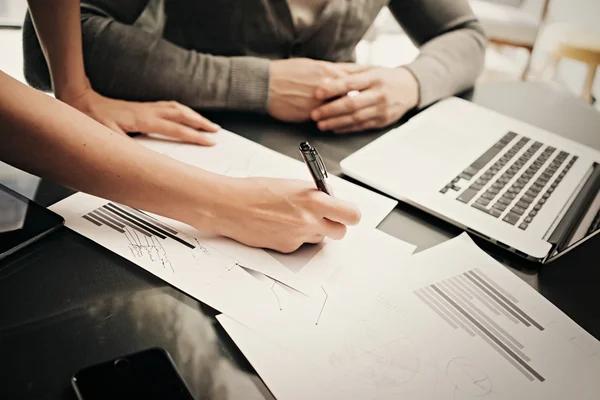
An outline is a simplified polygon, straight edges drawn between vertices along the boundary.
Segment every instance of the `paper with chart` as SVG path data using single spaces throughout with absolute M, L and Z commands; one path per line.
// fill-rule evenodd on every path
M 295 319 L 296 315 L 304 315 L 312 318 L 310 311 L 321 306 L 325 279 L 355 254 L 379 241 L 384 234 L 376 230 L 355 228 L 344 240 L 325 246 L 300 269 L 293 273 L 262 249 L 249 248 L 227 238 L 204 234 L 185 224 L 82 193 L 78 193 L 52 206 L 52 210 L 64 216 L 66 226 L 72 229 L 129 260 L 190 295 L 220 311 L 233 316 L 242 321 Z M 412 251 L 415 247 L 397 240 L 396 246 L 399 252 Z
M 265 327 L 264 333 L 274 340 L 296 334 L 299 329 L 331 323 L 331 316 L 337 314 L 335 308 L 340 299 L 344 299 L 344 307 L 352 312 L 361 309 L 360 299 L 373 291 L 385 276 L 390 260 L 394 260 L 395 265 L 401 265 L 414 251 L 415 247 L 376 229 L 354 231 L 355 233 L 343 241 L 337 243 L 316 255 L 303 271 L 305 277 L 317 278 L 323 276 L 328 277 L 319 281 L 319 290 L 309 297 L 303 295 L 259 274 L 254 274 L 273 294 L 277 302 L 277 312 L 262 312 L 254 316 L 250 321 L 249 326 Z M 282 327 L 271 332 L 272 327 Z
M 249 273 L 244 264 L 250 260 L 240 258 L 234 253 L 227 253 L 233 245 L 221 246 L 224 239 L 207 235 L 179 222 L 160 217 L 83 193 L 78 193 L 52 206 L 51 209 L 64 217 L 66 226 L 141 267 L 182 291 L 218 310 L 235 316 L 239 319 L 252 318 L 254 313 L 273 311 L 277 310 L 271 292 L 265 289 L 263 284 Z M 256 258 L 259 262 L 270 258 L 266 255 Z M 248 255 L 241 251 L 243 257 Z
M 205 234 L 183 223 L 147 213 L 83 193 L 78 193 L 54 205 L 50 208 L 64 217 L 68 227 L 99 243 L 120 255 L 139 260 L 150 259 L 156 261 L 164 252 L 165 246 L 170 246 L 169 257 L 197 257 L 199 249 L 211 247 L 214 254 L 222 254 L 238 268 L 252 269 L 265 274 L 303 293 L 308 294 L 315 289 L 292 272 L 285 268 L 262 249 L 251 248 L 227 238 Z M 166 267 L 173 266 L 172 259 L 163 261 Z
M 597 399 L 600 392 L 600 343 L 525 283 L 480 250 L 468 238 L 460 237 L 412 257 L 410 265 L 396 269 L 371 297 L 362 299 L 367 306 L 353 315 L 341 313 L 343 306 L 330 304 L 335 312 L 329 323 L 306 329 L 296 329 L 296 335 L 290 335 L 289 330 L 274 326 L 262 328 L 289 333 L 279 343 L 225 316 L 219 316 L 219 320 L 265 381 L 278 399 L 310 398 L 315 399 L 345 398 L 368 399 L 557 399 L 574 398 L 586 400 Z

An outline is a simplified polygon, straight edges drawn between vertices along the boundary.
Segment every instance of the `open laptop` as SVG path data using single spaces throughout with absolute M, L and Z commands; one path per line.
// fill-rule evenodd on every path
M 381 191 L 426 211 L 513 252 L 536 262 L 546 263 L 564 254 L 574 246 L 584 242 L 600 229 L 600 152 L 591 148 L 458 98 L 449 98 L 438 103 L 353 154 L 340 163 L 343 173 Z

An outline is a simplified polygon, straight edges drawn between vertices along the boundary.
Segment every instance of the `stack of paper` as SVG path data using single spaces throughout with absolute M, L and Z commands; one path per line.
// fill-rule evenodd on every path
M 511 399 L 597 399 L 600 392 L 600 343 L 525 283 L 483 252 L 465 234 L 443 244 L 398 263 L 388 262 L 388 272 L 380 270 L 381 275 L 370 280 L 379 282 L 360 292 L 360 299 L 355 298 L 352 287 L 330 299 L 318 326 L 301 322 L 294 324 L 262 323 L 246 326 L 225 315 L 218 316 L 219 321 L 243 352 L 278 399 Z
M 597 399 L 600 387 L 600 344 L 530 287 L 476 247 L 466 234 L 413 256 L 414 247 L 374 229 L 393 208 L 396 202 L 335 177 L 332 182 L 337 196 L 357 203 L 364 216 L 360 226 L 352 229 L 344 240 L 305 247 L 289 255 L 247 247 L 225 238 L 203 234 L 190 226 L 84 194 L 77 194 L 51 207 L 65 218 L 66 225 L 223 313 L 218 319 L 278 399 L 564 399 Z M 262 176 L 309 179 L 307 168 L 301 163 L 224 130 L 216 135 L 219 146 L 208 148 L 150 139 L 139 140 L 142 144 L 174 158 L 220 174 L 240 176 Z

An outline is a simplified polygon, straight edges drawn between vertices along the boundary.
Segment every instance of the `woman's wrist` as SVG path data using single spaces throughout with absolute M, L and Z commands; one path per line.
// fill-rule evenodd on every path
M 204 232 L 220 235 L 223 230 L 223 224 L 227 224 L 227 209 L 232 200 L 231 191 L 234 185 L 234 178 L 211 173 L 185 164 L 182 171 L 176 172 L 172 175 L 178 178 L 170 179 L 167 186 L 161 191 L 167 194 L 167 198 L 161 201 L 161 214 L 188 224 Z

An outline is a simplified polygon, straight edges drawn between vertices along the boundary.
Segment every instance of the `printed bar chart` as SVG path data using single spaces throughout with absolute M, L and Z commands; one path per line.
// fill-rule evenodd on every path
M 83 218 L 97 226 L 105 226 L 124 234 L 127 227 L 149 238 L 156 237 L 164 240 L 171 239 L 191 249 L 196 247 L 177 236 L 179 232 L 154 218 L 136 209 L 125 206 L 109 203 L 84 215 Z
M 519 301 L 508 292 L 478 269 L 474 269 L 465 273 L 430 285 L 413 292 L 421 301 L 452 328 L 462 330 L 472 337 L 478 337 L 483 340 L 511 364 L 530 381 L 537 380 L 544 383 L 545 378 L 529 365 L 531 359 L 524 351 L 524 346 L 502 326 L 502 322 L 510 322 L 514 324 L 521 324 L 529 329 L 544 331 L 543 327 L 517 305 Z

